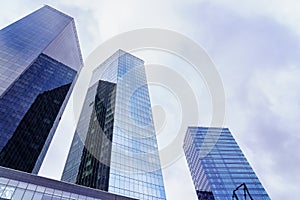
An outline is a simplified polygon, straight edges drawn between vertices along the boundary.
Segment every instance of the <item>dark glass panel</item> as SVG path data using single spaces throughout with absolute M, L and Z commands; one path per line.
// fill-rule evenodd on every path
M 36 99 L 19 124 L 16 130 L 13 135 L 7 143 L 0 153 L 0 165 L 6 167 L 24 171 L 27 172 L 31 172 L 42 149 L 48 136 L 48 134 L 53 125 L 59 111 L 71 84 L 67 84 L 58 88 L 48 91 L 38 95 Z
M 35 150 L 40 151 L 45 139 L 49 135 L 47 135 L 54 124 L 54 122 L 57 117 L 72 82 L 76 75 L 76 71 L 66 66 L 43 54 L 41 54 L 35 61 L 11 86 L 1 97 L 0 102 L 0 149 L 1 153 L 0 160 L 0 164 L 4 166 L 22 170 L 23 169 L 28 172 L 31 172 L 32 168 L 32 164 L 36 162 L 36 155 L 40 155 Z M 34 143 L 30 144 L 30 148 L 22 150 L 22 156 L 19 155 L 20 150 L 13 148 L 20 144 L 13 144 L 13 141 L 17 141 L 17 138 L 23 137 L 24 143 L 28 144 L 33 134 L 35 134 Z M 12 163 L 20 162 L 19 158 L 23 157 L 23 161 L 17 165 Z M 31 163 L 30 166 L 25 166 L 25 163 Z M 46 116 L 44 118 L 40 118 L 42 114 Z M 35 151 L 30 153 L 29 149 L 34 150 Z M 38 141 L 43 142 L 38 145 Z M 31 160 L 26 161 L 27 157 Z M 43 106 L 41 102 L 45 104 Z M 12 159 L 18 159 L 15 161 Z M 41 113 L 38 112 L 40 109 Z M 43 111 L 48 111 L 44 113 Z

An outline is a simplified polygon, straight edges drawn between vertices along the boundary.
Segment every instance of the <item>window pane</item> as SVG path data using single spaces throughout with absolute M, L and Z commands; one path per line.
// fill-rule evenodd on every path
M 46 194 L 47 195 L 43 195 L 42 200 L 51 200 L 51 196 Z
M 22 199 L 22 197 L 24 193 L 25 190 L 20 188 L 17 188 L 12 198 L 12 200 L 18 200 Z
M 18 181 L 12 180 L 10 180 L 8 184 L 8 185 L 13 186 L 17 186 L 18 185 Z
M 9 180 L 5 178 L 1 177 L 0 178 L 0 183 L 5 184 L 7 184 Z
M 32 184 L 29 184 L 27 188 L 27 189 L 35 191 L 33 190 L 37 190 L 36 189 L 37 186 Z
M 13 187 L 7 186 L 1 196 L 2 198 L 11 199 L 13 194 L 15 190 L 15 188 Z
M 28 184 L 23 182 L 19 182 L 19 183 L 18 187 L 26 189 L 26 188 Z
M 0 196 L 1 196 L 5 188 L 5 185 L 0 184 Z
M 58 196 L 54 196 L 53 195 L 52 200 L 59 200 L 62 199 Z
M 35 193 L 32 200 L 41 200 L 43 195 L 42 193 L 36 192 Z
M 45 187 L 39 186 L 38 186 L 36 190 L 36 191 L 44 193 L 43 192 L 45 191 Z
M 26 199 L 27 200 L 31 200 L 33 196 L 34 192 L 32 191 L 25 191 L 25 193 L 23 197 L 24 200 Z
M 49 194 L 53 194 L 54 190 L 55 189 L 50 188 L 46 188 L 45 193 Z

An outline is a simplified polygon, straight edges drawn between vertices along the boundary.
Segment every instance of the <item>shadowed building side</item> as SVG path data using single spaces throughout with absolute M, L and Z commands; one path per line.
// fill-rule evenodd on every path
M 0 153 L 0 165 L 5 167 L 9 167 L 18 170 L 29 172 L 33 170 L 36 161 L 43 147 L 57 115 L 68 91 L 71 85 L 71 83 L 60 87 L 43 93 L 38 95 L 36 99 L 22 119 L 13 135 L 7 143 Z

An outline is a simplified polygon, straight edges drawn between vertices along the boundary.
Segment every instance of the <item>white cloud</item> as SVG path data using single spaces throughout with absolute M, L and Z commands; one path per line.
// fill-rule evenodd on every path
M 299 103 L 300 95 L 300 81 L 298 77 L 300 77 L 300 71 L 299 67 L 293 66 L 288 66 L 281 69 L 276 70 L 272 69 L 261 70 L 255 74 L 255 76 L 252 82 L 256 86 L 255 88 L 266 100 L 271 111 L 276 115 L 281 118 L 281 123 L 288 127 L 295 126 L 300 119 L 300 114 L 298 111 L 300 107 L 300 101 Z M 294 132 L 295 136 L 300 137 L 297 133 L 295 128 Z M 252 101 L 256 101 L 253 98 Z
M 230 9 L 235 12 L 241 14 L 239 15 L 249 17 L 251 18 L 260 15 L 270 17 L 276 20 L 280 23 L 287 26 L 295 31 L 300 35 L 300 25 L 299 27 L 300 20 L 300 16 L 299 12 L 300 2 L 296 0 L 284 0 L 286 1 L 278 0 L 248 0 L 244 1 L 234 0 L 222 0 L 220 1 L 213 1 L 218 4 L 222 4 L 225 8 Z

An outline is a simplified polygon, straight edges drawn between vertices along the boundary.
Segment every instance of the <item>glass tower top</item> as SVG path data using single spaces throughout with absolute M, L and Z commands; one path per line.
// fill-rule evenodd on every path
M 248 200 L 250 194 L 253 199 L 268 200 L 270 199 L 268 195 L 259 180 L 230 132 L 228 128 L 216 128 L 194 127 L 189 127 L 184 141 L 184 150 L 188 164 L 199 200 L 202 199 L 223 200 L 225 199 L 232 200 L 233 192 L 237 187 L 244 183 L 245 183 L 250 193 L 244 193 L 243 189 L 238 190 L 235 192 L 238 199 L 245 199 L 244 195 L 246 194 Z
M 108 191 L 114 193 L 135 198 L 153 200 L 166 199 L 164 189 L 155 131 L 153 122 L 148 88 L 144 65 L 142 60 L 126 52 L 119 50 L 98 67 L 93 73 L 90 86 L 87 93 L 68 157 L 62 177 L 62 180 Z
M 49 6 L 45 6 L 27 16 L 4 28 L 0 32 L 0 95 L 2 95 L 13 82 L 19 77 L 21 73 L 29 67 L 32 62 L 37 58 L 39 54 L 43 53 L 63 64 L 68 66 L 77 72 L 82 67 L 82 60 L 77 35 L 75 25 L 73 18 L 60 12 Z

